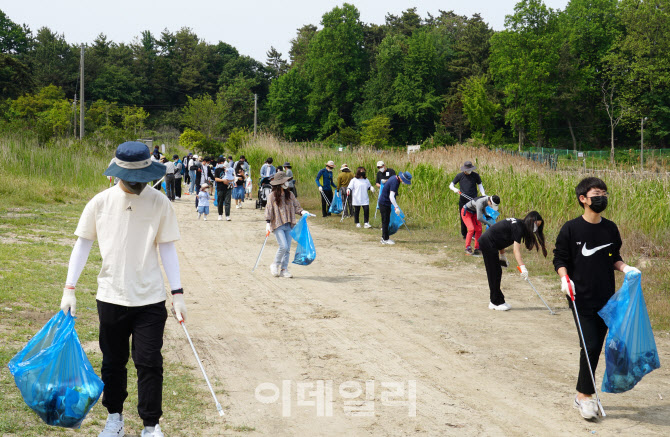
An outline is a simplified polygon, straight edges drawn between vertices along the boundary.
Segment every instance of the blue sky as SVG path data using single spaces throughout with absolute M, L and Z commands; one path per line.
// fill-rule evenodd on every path
M 266 59 L 265 53 L 274 45 L 287 59 L 291 39 L 296 35 L 296 30 L 306 24 L 314 24 L 318 26 L 322 15 L 343 2 L 326 0 L 276 0 L 272 1 L 176 0 L 149 1 L 145 0 L 84 1 L 78 0 L 26 0 L 8 2 L 0 7 L 14 22 L 26 24 L 34 31 L 44 26 L 64 35 L 69 43 L 91 43 L 100 32 L 106 34 L 111 41 L 129 43 L 144 30 L 150 30 L 157 37 L 165 27 L 174 32 L 183 27 L 191 27 L 200 38 L 214 44 L 220 40 L 235 46 L 242 54 L 251 56 L 264 63 Z M 517 2 L 512 0 L 472 0 L 468 1 L 434 0 L 415 1 L 403 0 L 356 0 L 351 2 L 360 10 L 362 22 L 382 24 L 387 13 L 398 15 L 404 10 L 415 6 L 420 16 L 425 17 L 428 12 L 436 16 L 439 10 L 453 10 L 456 14 L 470 16 L 477 12 L 496 30 L 503 30 L 505 15 L 511 14 Z M 544 0 L 547 5 L 555 9 L 564 9 L 569 0 Z

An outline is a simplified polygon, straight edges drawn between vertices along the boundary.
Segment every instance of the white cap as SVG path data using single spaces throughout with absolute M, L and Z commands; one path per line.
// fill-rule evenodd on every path
M 384 162 L 382 161 L 378 161 L 376 165 L 376 167 L 380 167 L 384 166 Z
M 327 162 L 326 165 L 327 166 L 334 167 L 335 165 L 335 163 L 331 160 Z

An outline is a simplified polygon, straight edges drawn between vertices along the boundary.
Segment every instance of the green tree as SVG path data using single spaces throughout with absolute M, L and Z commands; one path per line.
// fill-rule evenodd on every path
M 470 125 L 474 131 L 478 131 L 486 142 L 492 138 L 494 126 L 494 118 L 496 114 L 500 110 L 501 105 L 493 102 L 489 99 L 487 89 L 487 80 L 486 76 L 478 76 L 466 79 L 465 83 L 461 88 L 463 108 L 463 112 L 466 116 Z
M 135 77 L 127 67 L 112 65 L 105 65 L 96 79 L 92 81 L 89 88 L 92 98 L 96 100 L 106 100 L 128 105 L 142 103 L 142 96 L 140 90 L 135 81 Z
M 389 117 L 383 115 L 379 115 L 373 118 L 362 122 L 361 137 L 360 141 L 362 145 L 378 148 L 388 147 L 389 139 L 391 132 L 390 121 Z
M 219 135 L 221 131 L 221 125 L 224 114 L 223 106 L 218 102 L 213 100 L 210 95 L 206 94 L 195 98 L 188 96 L 187 104 L 182 110 L 182 122 L 184 125 L 202 133 L 208 138 L 212 138 Z
M 359 11 L 351 4 L 345 3 L 340 7 L 336 7 L 331 11 L 323 15 L 321 23 L 324 27 L 310 41 L 305 67 L 310 84 L 309 105 L 309 113 L 320 127 L 320 134 L 325 137 L 345 126 L 353 125 L 352 112 L 356 103 L 360 101 L 360 89 L 366 77 L 368 64 L 363 46 L 363 26 L 360 20 Z
M 273 47 L 272 46 L 266 54 L 267 59 L 266 66 L 270 80 L 273 80 L 284 74 L 288 71 L 288 63 L 282 58 L 282 54 Z
M 9 54 L 24 54 L 30 49 L 31 41 L 31 31 L 25 24 L 21 26 L 14 22 L 0 9 L 0 53 Z
M 25 64 L 12 56 L 0 53 L 0 97 L 14 99 L 25 93 L 33 90 L 35 85 L 30 71 Z
M 222 131 L 227 134 L 235 128 L 242 128 L 251 126 L 253 124 L 254 104 L 254 93 L 252 90 L 256 82 L 253 78 L 249 79 L 240 74 L 230 85 L 222 87 L 217 95 L 217 103 L 222 109 Z
M 309 44 L 317 32 L 317 27 L 311 24 L 308 24 L 298 29 L 296 37 L 291 40 L 291 47 L 289 51 L 289 57 L 291 66 L 301 66 L 305 63 L 309 49 Z
M 122 111 L 122 123 L 123 129 L 130 133 L 132 133 L 134 137 L 142 136 L 145 125 L 144 124 L 148 114 L 142 107 L 130 106 L 125 106 Z
M 521 0 L 515 7 L 515 14 L 506 16 L 505 23 L 506 30 L 491 36 L 491 50 L 490 67 L 496 83 L 504 93 L 507 110 L 505 115 L 506 121 L 512 125 L 519 135 L 519 150 L 528 131 L 535 137 L 537 146 L 543 146 L 545 138 L 544 122 L 550 110 L 550 104 L 557 88 L 556 73 L 559 58 L 560 36 L 557 31 L 557 14 L 553 9 L 549 8 L 540 0 Z
M 282 133 L 286 138 L 304 140 L 312 137 L 316 133 L 317 129 L 313 124 L 308 113 L 308 107 L 309 83 L 301 69 L 293 66 L 288 73 L 281 76 L 272 82 L 268 100 L 268 106 L 271 113 L 280 127 Z

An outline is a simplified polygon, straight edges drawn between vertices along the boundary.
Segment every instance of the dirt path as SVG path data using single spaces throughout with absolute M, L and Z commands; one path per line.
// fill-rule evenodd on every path
M 263 217 L 248 201 L 243 209 L 232 209 L 232 222 L 218 221 L 214 212 L 207 222 L 197 221 L 191 199 L 175 202 L 182 235 L 178 248 L 189 313 L 189 329 L 211 378 L 221 381 L 228 395 L 220 396 L 229 425 L 255 427 L 251 435 L 290 436 L 518 435 L 539 436 L 611 435 L 670 436 L 670 343 L 666 334 L 656 336 L 662 368 L 651 373 L 632 391 L 621 395 L 604 394 L 602 398 L 608 417 L 596 424 L 584 421 L 571 406 L 578 365 L 578 341 L 570 311 L 554 290 L 546 295 L 558 309 L 558 315 L 551 317 L 534 293 L 509 269 L 502 282 L 513 311 L 497 312 L 488 309 L 488 290 L 483 266 L 465 284 L 463 267 L 446 269 L 429 266 L 432 258 L 395 246 L 360 241 L 358 233 L 378 230 L 339 231 L 322 227 L 322 218 L 309 219 L 318 255 L 312 266 L 289 265 L 295 278 L 272 278 L 268 267 L 278 246 L 271 234 L 256 273 L 250 273 L 265 235 Z M 406 399 L 413 380 L 416 385 L 416 416 L 411 417 L 411 407 L 390 403 Z M 270 404 L 258 401 L 255 390 L 261 383 L 273 383 L 278 389 L 259 392 L 267 402 L 275 392 L 279 398 Z M 167 335 L 174 341 L 185 341 L 177 325 L 170 323 Z M 342 383 L 360 383 L 362 394 L 354 401 L 342 397 L 357 390 Z M 177 358 L 196 365 L 190 350 L 183 348 Z M 205 435 L 238 435 L 222 426 Z M 332 397 L 315 394 L 322 383 L 325 393 L 332 380 Z M 398 387 L 385 385 L 399 383 L 405 390 L 405 397 L 393 396 Z M 365 248 L 363 256 L 354 252 L 357 245 Z M 602 377 L 604 358 L 597 374 Z M 217 416 L 212 404 L 211 417 Z

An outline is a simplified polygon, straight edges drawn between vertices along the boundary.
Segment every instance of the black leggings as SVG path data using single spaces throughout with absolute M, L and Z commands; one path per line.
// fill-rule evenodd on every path
M 597 314 L 598 310 L 594 309 L 583 309 L 579 308 L 579 317 L 589 359 L 593 372 L 595 373 L 606 336 L 608 328 L 602 318 Z M 580 351 L 580 365 L 576 389 L 579 392 L 588 395 L 594 394 L 595 391 L 589 370 L 584 348 L 580 338 L 579 338 L 581 350 Z M 570 308 L 573 308 L 571 299 L 567 296 Z M 575 313 L 573 309 L 573 320 L 575 317 Z M 577 324 L 576 318 L 574 323 Z
M 502 270 L 499 259 L 499 250 L 494 247 L 486 238 L 482 237 L 479 241 L 482 254 L 486 270 L 490 293 L 490 303 L 497 305 L 505 304 L 505 298 L 500 287 L 502 274 Z
M 354 219 L 356 224 L 360 223 L 359 222 L 360 209 L 363 208 L 364 214 L 364 223 L 369 223 L 369 205 L 363 205 L 361 206 L 358 205 L 354 206 Z
M 389 240 L 389 229 L 391 210 L 392 206 L 379 205 L 380 213 L 382 221 L 382 240 Z

